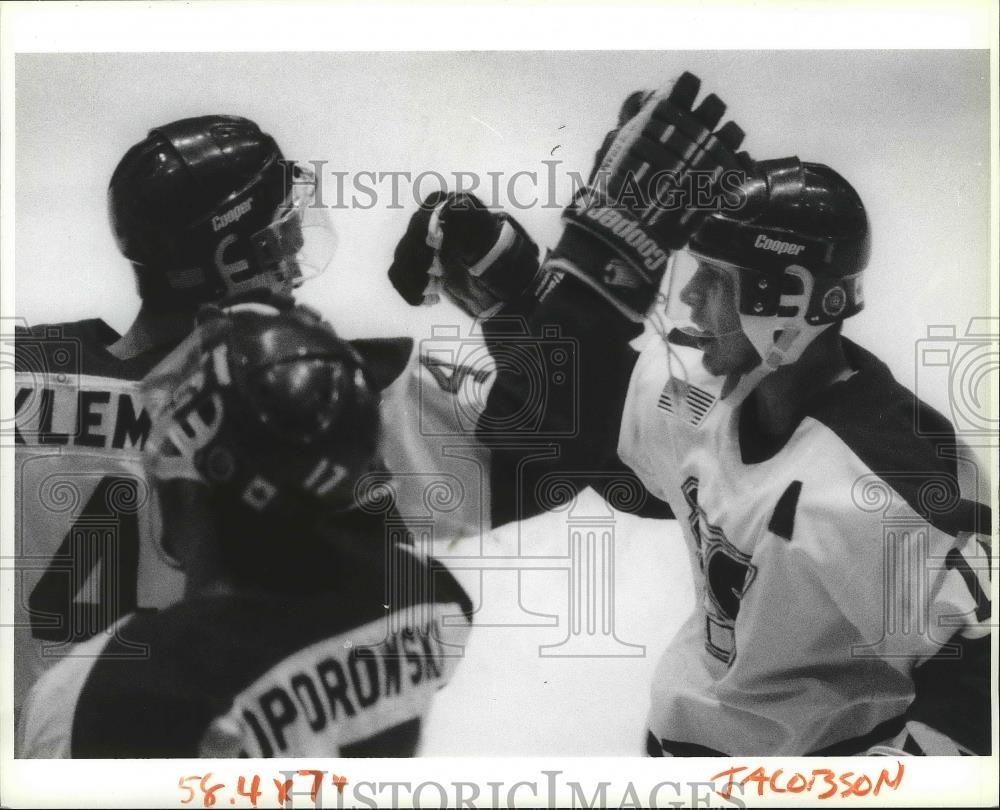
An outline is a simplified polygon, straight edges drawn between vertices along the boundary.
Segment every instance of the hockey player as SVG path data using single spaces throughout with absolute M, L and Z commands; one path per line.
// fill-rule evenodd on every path
M 866 751 L 936 755 L 990 753 L 987 551 L 990 514 L 959 482 L 976 477 L 947 422 L 895 381 L 885 364 L 840 334 L 840 323 L 862 309 L 861 276 L 868 259 L 869 228 L 864 208 L 854 188 L 827 166 L 790 159 L 756 162 L 739 189 L 741 208 L 708 218 L 676 260 L 666 299 L 687 309 L 685 328 L 700 355 L 700 367 L 657 337 L 644 349 L 632 374 L 619 439 L 619 453 L 653 491 L 668 498 L 684 529 L 698 577 L 698 607 L 666 651 L 654 679 L 648 750 L 652 754 L 858 754 Z M 938 427 L 933 442 L 915 434 L 915 420 Z
M 647 750 L 650 755 L 959 754 L 990 753 L 988 551 L 991 515 L 961 484 L 974 476 L 948 423 L 896 382 L 882 362 L 840 334 L 840 323 L 862 309 L 861 276 L 869 257 L 869 225 L 862 202 L 848 182 L 827 166 L 792 159 L 756 162 L 734 153 L 743 135 L 731 122 L 717 129 L 726 107 L 713 95 L 693 109 L 700 82 L 687 73 L 667 92 L 632 97 L 598 155 L 590 187 L 565 211 L 566 231 L 543 266 L 544 282 L 529 286 L 512 306 L 528 313 L 533 335 L 556 326 L 575 340 L 583 374 L 574 393 L 535 404 L 541 426 L 563 425 L 574 411 L 573 395 L 583 401 L 581 431 L 546 472 L 591 469 L 617 454 L 653 493 L 668 501 L 688 541 L 696 583 L 696 608 L 663 656 L 653 684 Z M 478 431 L 489 442 L 500 414 L 529 404 L 526 389 L 500 371 Z M 494 451 L 529 507 L 539 473 L 524 477 L 516 450 Z M 639 356 L 629 347 L 648 312 L 650 321 Z M 914 426 L 932 423 L 935 440 L 919 436 Z
M 180 120 L 151 130 L 147 137 L 128 150 L 115 169 L 108 188 L 109 215 L 118 246 L 133 265 L 141 302 L 139 314 L 123 336 L 98 319 L 20 329 L 16 337 L 16 536 L 20 594 L 16 600 L 15 707 L 43 668 L 67 653 L 70 644 L 92 637 L 138 607 L 162 607 L 180 595 L 181 579 L 154 551 L 155 521 L 139 458 L 151 424 L 136 395 L 136 382 L 191 330 L 197 308 L 204 303 L 257 294 L 290 293 L 306 276 L 321 271 L 331 259 L 336 239 L 324 211 L 310 206 L 315 183 L 307 171 L 286 161 L 273 138 L 248 119 L 217 115 Z
M 447 682 L 467 633 L 471 604 L 448 572 L 403 546 L 385 542 L 380 491 L 365 484 L 366 476 L 382 467 L 378 457 L 379 399 L 375 384 L 354 348 L 306 310 L 279 312 L 243 305 L 206 313 L 194 333 L 149 374 L 143 386 L 152 425 L 143 457 L 163 514 L 163 553 L 177 560 L 187 578 L 183 601 L 157 613 L 131 613 L 118 619 L 117 634 L 93 637 L 41 678 L 30 695 L 21 727 L 21 754 L 33 757 L 411 756 L 416 752 L 421 720 L 437 690 Z M 147 651 L 142 658 L 129 658 L 123 638 Z

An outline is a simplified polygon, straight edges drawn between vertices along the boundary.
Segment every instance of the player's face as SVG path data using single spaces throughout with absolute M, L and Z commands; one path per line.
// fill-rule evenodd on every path
M 690 317 L 698 332 L 695 336 L 703 353 L 703 364 L 710 373 L 719 376 L 744 373 L 760 363 L 760 357 L 742 330 L 738 313 L 735 280 L 730 272 L 709 262 L 699 261 L 697 270 L 682 290 L 680 295 L 681 301 L 690 308 Z

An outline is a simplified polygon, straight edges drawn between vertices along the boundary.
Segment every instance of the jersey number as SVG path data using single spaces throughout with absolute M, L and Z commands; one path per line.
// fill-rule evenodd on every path
M 138 482 L 132 477 L 107 476 L 102 478 L 76 519 L 29 597 L 32 633 L 35 638 L 68 644 L 83 641 L 102 631 L 123 615 L 137 609 L 139 547 L 139 531 L 136 507 L 139 502 Z M 99 568 L 96 590 L 85 586 L 96 579 L 91 574 Z

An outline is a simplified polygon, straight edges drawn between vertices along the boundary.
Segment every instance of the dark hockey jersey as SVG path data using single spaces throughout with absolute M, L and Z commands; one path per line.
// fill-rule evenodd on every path
M 387 565 L 374 560 L 361 570 L 331 572 L 332 589 L 306 595 L 255 592 L 189 598 L 159 613 L 139 613 L 120 619 L 116 634 L 102 634 L 78 648 L 77 654 L 47 672 L 32 690 L 22 718 L 20 747 L 23 757 L 157 757 L 410 756 L 416 753 L 421 723 L 437 690 L 445 685 L 462 655 L 471 620 L 471 603 L 445 568 L 397 545 Z M 147 648 L 142 659 L 124 655 L 119 635 Z

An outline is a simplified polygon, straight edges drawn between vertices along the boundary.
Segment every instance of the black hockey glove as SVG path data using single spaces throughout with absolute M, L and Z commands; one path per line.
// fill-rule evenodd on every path
M 387 275 L 395 288 L 410 305 L 435 304 L 443 293 L 473 317 L 485 316 L 519 295 L 531 284 L 539 269 L 538 247 L 517 221 L 504 213 L 491 211 L 475 195 L 435 192 L 426 199 L 412 216 L 406 232 L 398 244 Z
M 632 93 L 621 109 L 618 128 L 609 132 L 597 154 L 588 185 L 562 214 L 567 227 L 544 267 L 551 272 L 569 272 L 593 287 L 631 320 L 640 322 L 656 297 L 671 251 L 682 247 L 707 214 L 728 202 L 724 190 L 735 188 L 746 157 L 735 155 L 745 133 L 732 121 L 715 130 L 727 107 L 714 93 L 705 97 L 696 109 L 692 109 L 700 88 L 699 78 L 685 72 L 670 89 L 648 94 Z

